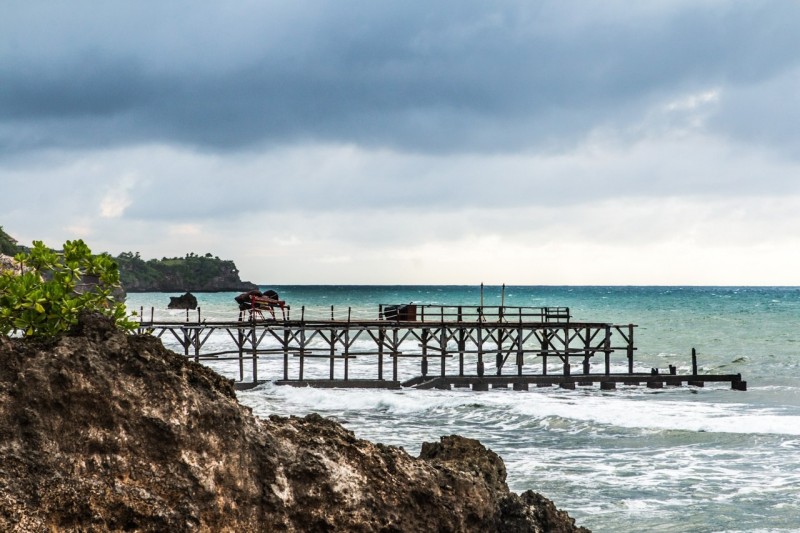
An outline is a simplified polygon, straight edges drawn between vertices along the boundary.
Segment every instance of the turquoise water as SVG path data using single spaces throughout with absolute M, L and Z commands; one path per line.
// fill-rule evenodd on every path
M 488 392 L 403 390 L 387 391 L 296 389 L 268 384 L 238 396 L 258 414 L 303 415 L 313 411 L 339 419 L 359 437 L 400 446 L 416 455 L 422 442 L 455 433 L 479 439 L 505 459 L 512 491 L 532 489 L 549 497 L 584 525 L 598 531 L 800 531 L 800 330 L 800 287 L 506 287 L 503 300 L 507 306 L 569 306 L 574 320 L 636 324 L 637 365 L 643 369 L 676 365 L 683 374 L 690 368 L 692 347 L 697 349 L 701 373 L 741 373 L 748 384 L 748 392 L 733 391 L 723 384 L 655 390 L 625 386 L 615 391 L 540 389 L 523 392 L 492 390 Z M 281 286 L 273 287 L 292 307 L 292 314 L 305 306 L 307 314 L 350 311 L 355 316 L 374 316 L 380 303 L 480 304 L 480 287 L 398 286 Z M 197 294 L 203 316 L 232 320 L 238 315 L 232 293 Z M 155 314 L 180 316 L 183 312 L 165 310 L 169 294 L 129 294 L 128 309 L 156 307 Z M 484 287 L 483 304 L 488 306 L 501 304 L 501 287 Z M 260 378 L 280 377 L 278 362 L 260 371 Z M 231 377 L 238 376 L 238 365 L 218 364 L 215 369 Z

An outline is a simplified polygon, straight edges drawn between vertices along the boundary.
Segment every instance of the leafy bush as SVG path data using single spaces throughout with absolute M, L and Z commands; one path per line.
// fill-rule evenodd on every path
M 114 320 L 118 327 L 130 331 L 136 327 L 136 323 L 129 320 L 124 304 L 113 301 L 112 290 L 119 286 L 119 271 L 116 263 L 108 254 L 92 255 L 88 246 L 82 240 L 66 241 L 62 254 L 49 249 L 40 241 L 34 241 L 31 252 L 17 254 L 14 258 L 25 267 L 22 273 L 4 272 L 0 275 L 0 334 L 7 335 L 15 331 L 23 332 L 25 336 L 50 337 L 66 331 L 78 322 L 78 314 L 84 310 L 98 312 Z

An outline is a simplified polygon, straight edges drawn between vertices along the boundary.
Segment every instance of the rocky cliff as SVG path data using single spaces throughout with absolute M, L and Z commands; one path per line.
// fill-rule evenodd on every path
M 476 441 L 452 436 L 424 445 L 418 459 L 397 448 L 360 440 L 336 422 L 316 416 L 259 419 L 237 402 L 231 382 L 210 370 L 168 350 L 154 337 L 125 335 L 98 316 L 84 316 L 75 331 L 50 342 L 0 338 L 0 531 L 9 531 L 357 531 L 585 531 L 547 499 L 530 491 L 518 496 L 507 489 L 503 460 Z
M 128 292 L 219 292 L 223 291 L 242 292 L 258 289 L 257 285 L 240 279 L 239 271 L 233 261 L 220 259 L 209 254 L 202 256 L 190 254 L 180 258 L 142 260 L 138 254 L 127 252 L 114 258 L 119 267 L 122 287 Z

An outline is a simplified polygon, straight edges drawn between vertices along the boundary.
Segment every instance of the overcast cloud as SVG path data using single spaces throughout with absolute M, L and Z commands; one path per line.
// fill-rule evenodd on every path
M 84 238 L 95 251 L 140 251 L 145 258 L 208 252 L 237 261 L 244 277 L 260 283 L 783 284 L 797 285 L 800 268 L 800 90 L 800 2 L 671 1 L 656 2 L 500 1 L 387 2 L 302 0 L 294 2 L 5 2 L 0 9 L 0 225 L 26 245 L 38 238 L 55 247 L 72 238 Z

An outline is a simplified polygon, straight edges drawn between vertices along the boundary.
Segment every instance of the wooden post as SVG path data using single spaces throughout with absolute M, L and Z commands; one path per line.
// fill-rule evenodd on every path
M 697 357 L 696 350 L 693 346 L 692 351 L 692 374 L 693 376 L 697 376 Z
M 583 364 L 583 374 L 587 376 L 590 372 L 590 368 L 591 346 L 590 342 L 591 338 L 591 331 L 589 325 L 585 329 L 585 337 L 584 342 L 585 348 Z
M 282 344 L 283 360 L 283 379 L 288 381 L 289 377 L 289 351 L 288 347 L 289 341 L 289 333 L 288 328 L 286 324 L 284 324 L 283 329 L 283 340 Z
M 502 375 L 503 357 L 502 344 L 504 340 L 504 330 L 498 323 L 497 330 L 497 342 L 496 365 L 496 373 L 499 377 Z
M 335 371 L 335 347 L 337 335 L 337 331 L 333 326 L 330 331 L 331 335 L 330 337 L 329 356 L 329 379 L 332 380 L 334 379 Z
M 188 338 L 191 343 L 193 347 L 194 355 L 194 360 L 199 363 L 200 357 L 200 343 L 199 339 L 200 317 L 198 313 L 198 319 L 195 327 L 191 330 L 189 330 L 189 334 Z M 187 323 L 188 321 L 188 310 L 187 308 Z
M 351 309 L 352 308 L 348 307 L 348 319 L 345 331 L 345 349 L 343 353 L 344 359 L 344 379 L 346 382 L 349 378 L 349 355 L 350 341 L 351 313 Z
M 634 341 L 634 327 L 632 324 L 628 324 L 628 330 L 629 332 L 627 346 L 628 369 L 628 373 L 631 374 L 633 373 L 633 363 Z
M 194 334 L 192 340 L 194 348 L 195 362 L 200 362 L 200 327 L 199 323 L 197 327 L 194 331 Z
M 255 325 L 255 321 L 251 321 L 252 348 L 252 362 L 253 366 L 252 373 L 252 380 L 253 384 L 257 384 L 257 362 L 258 358 L 257 347 L 256 332 Z
M 378 380 L 383 380 L 384 351 L 385 337 L 385 329 L 383 325 L 380 325 L 378 333 Z
M 549 344 L 547 328 L 542 328 L 541 350 L 542 362 L 542 375 L 547 375 L 548 371 L 547 363 L 548 353 L 548 346 Z
M 440 374 L 442 378 L 446 376 L 447 345 L 447 331 L 444 324 L 443 317 L 442 318 L 439 340 L 440 338 L 440 347 L 441 365 L 441 370 Z
M 458 310 L 459 334 L 458 342 L 459 358 L 459 376 L 464 376 L 464 358 L 466 346 L 466 333 L 465 329 L 462 324 L 463 319 L 462 310 L 462 306 L 458 306 Z
M 523 341 L 523 330 L 520 324 L 517 330 L 517 361 L 518 375 L 522 377 L 523 371 L 524 360 Z M 527 390 L 527 384 L 525 384 L 526 388 L 524 389 L 518 389 L 521 390 Z
M 244 381 L 244 346 L 245 340 L 244 331 L 240 323 L 240 325 L 237 331 L 237 340 L 239 361 L 240 381 Z M 239 320 L 241 324 L 243 318 L 240 310 L 240 315 Z
M 605 328 L 604 351 L 604 365 L 605 375 L 610 375 L 610 371 L 611 337 L 611 329 L 609 325 L 606 325 Z
M 422 376 L 425 377 L 427 376 L 428 367 L 427 352 L 428 347 L 427 345 L 429 334 L 430 333 L 428 328 L 423 328 L 422 333 L 422 355 L 421 366 Z
M 300 345 L 298 356 L 299 361 L 298 376 L 298 381 L 303 381 L 304 377 L 304 371 L 305 347 Z M 288 328 L 285 328 L 284 333 L 285 342 L 284 343 L 284 348 L 288 353 L 289 341 L 289 333 Z
M 479 321 L 477 325 L 477 334 L 478 338 L 477 343 L 477 375 L 481 377 L 484 375 L 483 347 L 483 332 L 482 323 L 479 316 Z
M 189 336 L 188 323 L 182 327 L 183 339 L 182 344 L 184 348 L 184 354 L 187 358 L 189 355 L 189 348 L 190 340 Z
M 393 342 L 392 348 L 393 370 L 393 381 L 397 382 L 398 378 L 398 369 L 399 349 L 398 330 L 397 326 L 392 328 Z
M 568 329 L 564 327 L 564 350 L 563 373 L 566 377 L 570 375 L 569 351 L 569 345 L 570 337 Z

